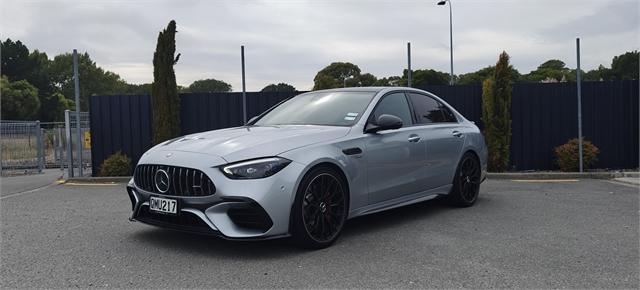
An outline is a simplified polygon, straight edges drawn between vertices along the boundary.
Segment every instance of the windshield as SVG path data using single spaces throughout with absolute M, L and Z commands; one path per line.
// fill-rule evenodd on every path
M 254 125 L 319 125 L 342 126 L 351 126 L 357 122 L 375 94 L 375 92 L 319 92 L 315 93 L 309 93 L 297 96 L 281 104 L 258 120 Z

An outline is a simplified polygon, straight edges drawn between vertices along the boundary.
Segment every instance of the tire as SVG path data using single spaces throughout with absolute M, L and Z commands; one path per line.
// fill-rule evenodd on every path
M 467 152 L 462 157 L 458 164 L 454 177 L 452 189 L 447 198 L 450 204 L 460 207 L 468 207 L 473 205 L 476 201 L 478 197 L 481 178 L 481 171 L 480 164 L 476 156 L 472 152 Z
M 304 177 L 298 188 L 295 200 L 292 207 L 290 220 L 292 237 L 294 242 L 303 247 L 313 249 L 318 249 L 325 248 L 333 244 L 337 239 L 342 231 L 347 216 L 348 208 L 348 190 L 346 181 L 333 169 L 329 167 L 317 167 L 308 172 Z

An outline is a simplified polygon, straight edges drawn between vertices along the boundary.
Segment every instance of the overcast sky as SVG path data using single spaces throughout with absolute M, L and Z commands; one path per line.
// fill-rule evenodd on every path
M 215 78 L 231 83 L 235 92 L 241 90 L 240 45 L 245 45 L 247 90 L 258 90 L 270 83 L 287 82 L 302 90 L 311 89 L 316 72 L 335 60 L 356 63 L 362 70 L 380 77 L 400 74 L 406 66 L 406 42 L 412 42 L 412 68 L 430 68 L 449 72 L 449 7 L 435 5 L 438 0 L 326 0 L 232 1 L 129 1 L 119 0 L 49 1 L 1 0 L 0 25 L 2 39 L 22 40 L 29 48 L 46 52 L 50 57 L 76 48 L 82 52 L 87 51 L 99 66 L 118 74 L 130 83 L 152 82 L 152 59 L 158 33 L 173 18 L 177 23 L 177 51 L 183 55 L 175 67 L 178 83 L 185 86 L 198 79 Z M 575 37 L 581 37 L 583 69 L 588 70 L 603 64 L 610 67 L 611 58 L 627 51 L 640 49 L 640 0 L 511 0 L 453 0 L 454 70 L 456 74 L 470 72 L 494 63 L 503 49 L 511 55 L 513 65 L 522 73 L 527 73 L 545 60 L 558 58 L 575 68 Z

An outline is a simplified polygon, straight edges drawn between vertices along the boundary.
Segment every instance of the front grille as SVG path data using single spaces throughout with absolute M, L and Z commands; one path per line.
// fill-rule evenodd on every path
M 136 219 L 142 222 L 158 226 L 191 232 L 207 234 L 216 234 L 216 231 L 212 230 L 206 223 L 192 213 L 182 211 L 180 215 L 171 215 L 157 214 L 150 211 L 147 206 L 142 206 L 138 212 L 135 218 Z
M 214 183 L 210 180 L 208 176 L 201 171 L 196 169 L 182 167 L 162 165 L 143 164 L 136 167 L 134 174 L 134 181 L 137 187 L 149 192 L 174 196 L 206 196 L 213 195 L 216 191 Z M 168 189 L 164 193 L 159 190 L 156 184 L 155 175 L 161 170 L 166 171 L 168 178 Z

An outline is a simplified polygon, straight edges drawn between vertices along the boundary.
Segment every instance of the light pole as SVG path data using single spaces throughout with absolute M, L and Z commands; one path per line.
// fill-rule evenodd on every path
M 241 57 L 242 77 L 242 92 L 243 112 L 243 124 L 246 125 L 247 121 L 247 104 L 246 97 L 245 76 L 245 66 L 244 49 L 244 45 L 241 45 Z
M 453 85 L 454 83 L 453 61 L 453 47 L 452 26 L 452 13 L 451 0 L 442 0 L 436 4 L 441 6 L 447 4 L 445 3 L 449 3 L 450 13 L 450 77 L 451 77 L 450 81 L 450 85 Z

